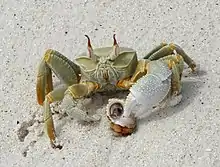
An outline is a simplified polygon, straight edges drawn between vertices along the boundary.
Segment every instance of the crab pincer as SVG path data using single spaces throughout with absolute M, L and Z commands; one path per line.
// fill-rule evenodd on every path
M 106 114 L 111 123 L 110 122 L 110 127 L 113 131 L 115 135 L 120 136 L 126 136 L 131 134 L 135 131 L 136 127 L 137 120 L 142 118 L 149 114 L 149 113 L 159 109 L 164 108 L 170 106 L 174 106 L 181 102 L 182 97 L 181 92 L 181 76 L 183 69 L 183 58 L 178 55 L 172 55 L 164 59 L 149 62 L 146 67 L 147 74 L 139 79 L 129 90 L 130 92 L 125 100 L 114 98 L 109 100 L 106 111 Z M 175 61 L 176 58 L 179 62 Z

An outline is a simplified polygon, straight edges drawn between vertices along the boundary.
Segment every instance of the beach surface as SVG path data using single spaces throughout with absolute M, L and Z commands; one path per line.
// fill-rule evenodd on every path
M 62 167 L 82 167 L 86 166 L 93 167 L 136 167 L 140 166 L 153 167 L 220 167 L 220 161 L 220 44 L 220 3 L 216 0 L 210 1 L 200 0 L 188 1 L 148 0 L 144 1 L 138 0 L 134 1 L 118 0 L 65 0 L 61 1 L 49 0 L 45 1 L 31 0 L 27 1 L 3 0 L 0 4 L 0 116 L 0 167 Z M 61 150 L 51 148 L 48 138 L 44 132 L 43 115 L 43 107 L 37 104 L 36 91 L 37 68 L 46 50 L 50 48 L 58 51 L 72 60 L 81 53 L 87 51 L 87 40 L 85 34 L 89 35 L 93 47 L 112 46 L 113 42 L 112 37 L 115 33 L 119 46 L 134 47 L 140 59 L 153 48 L 162 42 L 175 43 L 182 47 L 187 54 L 196 62 L 198 68 L 194 74 L 186 65 L 182 80 L 183 88 L 182 92 L 183 98 L 180 104 L 175 107 L 166 109 L 153 113 L 138 122 L 138 128 L 135 133 L 127 137 L 114 137 L 109 127 L 109 121 L 104 113 L 109 98 L 114 97 L 123 98 L 121 93 L 109 96 L 97 94 L 91 99 L 86 99 L 79 102 L 82 106 L 87 104 L 88 110 L 92 110 L 101 115 L 101 120 L 97 123 L 82 123 L 69 116 L 61 118 L 62 109 L 59 103 L 52 104 L 53 117 L 58 138 L 63 146 Z M 55 77 L 55 84 L 59 83 Z

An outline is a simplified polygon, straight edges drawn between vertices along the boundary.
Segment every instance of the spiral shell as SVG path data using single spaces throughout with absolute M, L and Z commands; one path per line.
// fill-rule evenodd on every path
M 126 136 L 130 134 L 135 130 L 136 124 L 136 119 L 133 114 L 132 114 L 128 116 L 124 116 L 127 114 L 124 109 L 124 102 L 123 100 L 114 98 L 115 99 L 109 99 L 109 102 L 107 106 L 106 113 L 107 117 L 110 121 L 110 128 L 116 133 L 113 133 L 117 136 Z

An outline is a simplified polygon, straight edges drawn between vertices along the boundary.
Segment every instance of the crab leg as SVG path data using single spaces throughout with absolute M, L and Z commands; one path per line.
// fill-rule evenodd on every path
M 66 112 L 68 112 L 69 115 L 72 115 L 80 120 L 86 121 L 88 122 L 92 121 L 96 121 L 100 120 L 100 116 L 96 114 L 94 115 L 88 115 L 88 113 L 80 109 L 78 109 L 72 108 L 76 105 L 77 101 L 75 100 L 85 97 L 87 97 L 93 93 L 99 88 L 98 84 L 91 82 L 81 82 L 83 83 L 75 84 L 70 86 L 65 93 L 65 96 L 62 103 L 63 108 L 65 108 Z
M 161 43 L 161 44 L 152 49 L 144 58 L 145 59 L 149 59 L 150 56 L 162 48 L 168 44 L 166 43 Z
M 41 61 L 41 64 L 40 62 L 37 78 L 37 84 L 36 88 L 37 94 L 37 100 L 40 105 L 43 105 L 43 103 L 45 99 L 45 95 L 51 91 L 53 90 L 52 77 L 52 73 L 50 69 L 46 64 L 45 61 Z
M 55 134 L 53 121 L 51 112 L 50 107 L 50 103 L 54 103 L 53 102 L 62 100 L 64 97 L 64 93 L 68 87 L 69 86 L 78 83 L 80 79 L 80 68 L 75 64 L 57 51 L 49 49 L 50 50 L 47 50 L 38 68 L 37 83 L 36 87 L 38 104 L 43 105 L 44 111 L 44 113 L 45 129 L 52 144 L 55 146 Z M 52 71 L 54 72 L 61 81 L 63 81 L 63 84 L 59 86 L 55 89 L 53 91 L 52 75 Z
M 181 57 L 183 59 L 180 55 L 172 56 L 174 55 L 170 56 L 170 57 L 168 65 L 172 72 L 171 86 L 171 90 L 168 95 L 169 96 L 165 102 L 160 106 L 162 108 L 168 106 L 173 106 L 177 105 L 180 102 L 182 98 L 181 91 L 181 74 L 183 70 L 183 62 L 184 61 L 179 59 Z M 175 61 L 171 59 L 175 58 L 175 57 L 181 61 L 182 63 L 175 63 Z M 165 106 L 162 106 L 163 105 Z
M 155 60 L 156 60 L 163 57 L 173 54 L 173 52 L 175 49 L 177 53 L 181 55 L 188 66 L 194 71 L 196 66 L 195 62 L 185 53 L 181 47 L 175 44 L 171 43 L 172 44 L 166 45 L 162 47 L 162 44 L 157 47 L 154 50 L 153 48 L 153 52 L 155 50 L 154 54 L 152 51 L 149 53 L 153 53 L 150 55 L 151 54 L 146 54 L 148 55 L 144 57 L 144 59 Z
M 44 114 L 43 114 L 45 126 L 45 131 L 46 131 L 51 143 L 52 147 L 55 148 L 59 147 L 61 146 L 54 144 L 57 142 L 55 141 L 56 137 L 55 130 L 53 121 L 52 114 L 50 107 L 50 103 L 52 103 L 56 101 L 61 101 L 63 99 L 64 95 L 64 93 L 67 89 L 67 85 L 63 84 L 61 85 L 60 85 L 54 90 L 48 94 L 46 96 L 44 103 Z
M 125 89 L 129 89 L 132 85 L 136 83 L 136 81 L 146 74 L 147 72 L 147 64 L 150 62 L 147 60 L 146 60 L 143 59 L 139 60 L 135 71 L 133 75 L 131 76 L 133 77 L 123 79 L 118 81 L 116 85 L 117 87 Z
M 169 60 L 169 61 L 168 65 L 172 72 L 171 87 L 172 92 L 170 92 L 174 95 L 178 95 L 180 93 L 181 89 L 181 78 L 180 73 L 183 72 L 178 70 L 183 67 L 179 67 L 178 69 L 178 67 L 173 60 Z
M 76 101 L 74 100 L 84 97 L 88 95 L 96 89 L 99 87 L 95 84 L 91 82 L 84 82 L 86 83 L 74 84 L 68 87 L 64 84 L 60 85 L 54 90 L 48 94 L 46 96 L 44 103 L 44 114 L 45 130 L 50 140 L 51 144 L 53 148 L 59 148 L 63 146 L 61 146 L 56 144 L 56 137 L 52 114 L 50 107 L 50 103 L 63 100 L 62 106 L 63 105 L 67 105 L 63 107 L 67 110 L 65 111 L 73 114 L 75 118 L 76 117 L 82 120 L 87 121 L 97 121 L 101 118 L 97 115 L 89 116 L 87 113 L 79 109 L 72 109 L 72 104 L 75 106 Z
M 50 50 L 47 50 L 38 68 L 37 83 L 37 87 L 36 87 L 38 103 L 42 105 L 46 95 L 51 91 L 53 90 L 52 78 L 52 74 L 51 70 L 56 74 L 58 78 L 68 85 L 71 85 L 75 83 L 78 83 L 80 79 L 79 74 L 80 74 L 80 70 L 78 66 L 64 56 L 60 53 L 54 50 L 48 49 Z

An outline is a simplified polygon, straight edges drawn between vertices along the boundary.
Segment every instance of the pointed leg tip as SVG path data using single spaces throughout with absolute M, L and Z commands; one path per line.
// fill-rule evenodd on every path
M 192 63 L 189 67 L 191 68 L 192 72 L 196 72 L 198 68 L 198 66 L 194 63 Z
M 57 149 L 57 147 L 60 151 L 63 147 L 63 146 L 59 144 L 55 144 L 55 142 L 51 141 L 51 146 L 53 149 Z
M 39 100 L 37 100 L 38 104 L 42 106 L 43 106 L 43 101 Z

